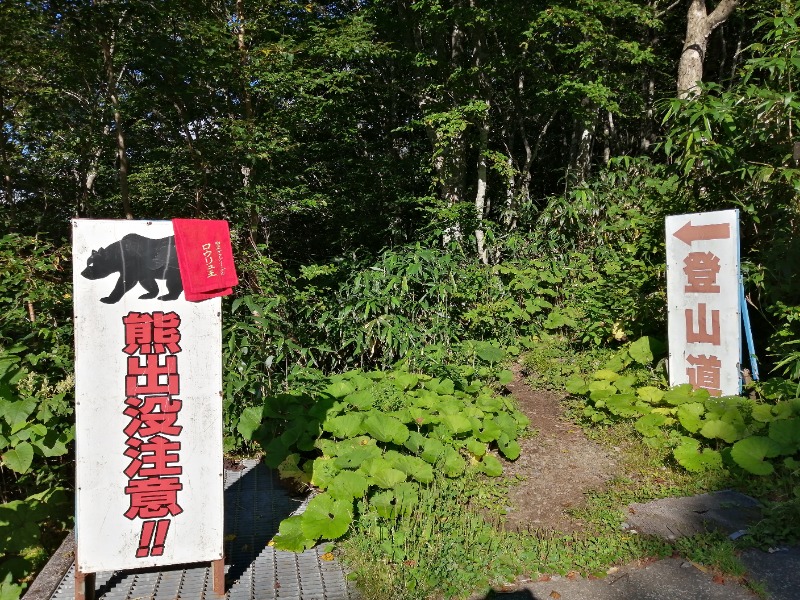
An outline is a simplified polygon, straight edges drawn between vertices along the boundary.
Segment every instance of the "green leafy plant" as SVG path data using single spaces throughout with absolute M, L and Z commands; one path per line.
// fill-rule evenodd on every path
M 366 497 L 384 518 L 396 517 L 415 506 L 420 490 L 432 482 L 436 471 L 450 478 L 459 478 L 472 469 L 493 477 L 501 474 L 502 467 L 492 448 L 511 461 L 521 454 L 517 438 L 528 426 L 528 419 L 516 409 L 510 399 L 497 396 L 479 380 L 457 385 L 455 381 L 402 371 L 352 371 L 330 377 L 316 390 L 267 396 L 262 406 L 246 408 L 239 417 L 238 432 L 246 439 L 257 441 L 262 447 L 266 464 L 277 468 L 281 476 L 318 491 L 305 512 L 284 521 L 275 540 L 275 547 L 298 551 L 313 545 L 319 539 L 336 539 L 347 531 L 353 518 L 355 501 Z
M 654 360 L 653 341 L 642 337 L 622 351 L 602 369 L 595 372 L 589 380 L 576 376 L 568 381 L 567 391 L 586 397 L 583 415 L 594 423 L 607 423 L 621 419 L 635 419 L 635 428 L 648 444 L 673 448 L 673 458 L 688 471 L 698 472 L 722 468 L 724 455 L 735 465 L 751 474 L 768 475 L 774 473 L 776 461 L 793 461 L 800 448 L 800 401 L 793 398 L 764 403 L 741 397 L 711 397 L 705 389 L 693 389 L 688 383 L 667 390 L 643 379 L 641 368 L 638 375 L 629 368 L 632 364 L 644 367 Z
M 0 473 L 3 483 L 0 489 L 0 598 L 16 598 L 24 590 L 32 574 L 43 565 L 71 523 L 71 496 L 66 492 L 71 485 L 69 453 L 74 434 L 71 415 L 73 389 L 71 345 L 70 295 L 63 279 L 64 254 L 45 242 L 16 235 L 0 237 L 0 358 Z

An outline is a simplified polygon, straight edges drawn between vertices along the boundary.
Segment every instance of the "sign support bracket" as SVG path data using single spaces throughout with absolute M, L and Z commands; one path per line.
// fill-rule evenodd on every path
M 96 573 L 85 573 L 81 571 L 76 560 L 75 571 L 74 594 L 75 600 L 95 600 Z
M 224 566 L 225 562 L 224 557 L 211 562 L 212 569 L 212 587 L 213 591 L 216 595 L 223 596 L 225 593 L 225 579 Z
M 743 279 L 740 274 L 739 287 L 741 312 L 743 321 L 744 330 L 749 356 L 749 361 L 751 368 L 751 373 L 753 381 L 759 381 L 759 374 L 758 365 L 749 316 L 749 312 L 744 287 Z

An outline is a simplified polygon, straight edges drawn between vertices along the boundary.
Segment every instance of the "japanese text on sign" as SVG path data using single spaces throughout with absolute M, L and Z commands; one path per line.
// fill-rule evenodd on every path
M 223 526 L 221 302 L 219 296 L 195 302 L 187 300 L 176 254 L 175 229 L 171 221 L 100 220 L 80 219 L 72 220 L 75 362 L 76 573 L 94 573 L 220 560 L 223 553 Z M 214 259 L 215 281 L 220 279 L 219 260 Z M 234 271 L 232 263 L 226 259 L 228 275 Z M 206 268 L 197 270 L 205 281 Z
M 670 369 L 670 381 L 672 385 L 690 383 L 693 387 L 706 389 L 713 396 L 737 394 L 739 389 L 740 335 L 738 296 L 739 274 L 738 243 L 738 211 L 721 211 L 717 212 L 667 217 L 666 227 L 667 239 Z
M 124 490 L 130 498 L 130 505 L 124 516 L 130 520 L 139 519 L 143 521 L 136 557 L 159 556 L 163 554 L 172 517 L 179 515 L 183 510 L 179 504 L 178 494 L 183 488 L 180 477 L 183 471 L 180 462 L 181 443 L 178 439 L 183 427 L 177 423 L 183 402 L 176 397 L 180 392 L 180 378 L 177 354 L 181 352 L 180 341 L 180 318 L 176 312 L 157 312 L 149 313 L 129 312 L 123 319 L 125 331 L 125 346 L 122 351 L 128 355 L 125 379 L 126 407 L 123 412 L 130 420 L 124 430 L 127 448 L 123 454 L 131 460 L 124 472 L 129 481 Z

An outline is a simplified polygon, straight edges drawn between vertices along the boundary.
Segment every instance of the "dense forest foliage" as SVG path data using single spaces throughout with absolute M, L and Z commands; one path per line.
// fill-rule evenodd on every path
M 564 0 L 555 2 L 492 0 L 118 0 L 23 0 L 0 3 L 0 222 L 0 482 L 0 598 L 15 597 L 32 566 L 40 565 L 61 529 L 70 525 L 72 380 L 70 218 L 209 218 L 229 220 L 242 283 L 226 302 L 224 330 L 226 451 L 253 450 L 252 429 L 241 417 L 269 395 L 351 369 L 401 368 L 435 375 L 454 356 L 492 356 L 492 348 L 530 347 L 545 338 L 573 348 L 612 346 L 646 335 L 665 338 L 664 215 L 729 208 L 741 210 L 743 271 L 760 360 L 790 378 L 800 378 L 800 310 L 798 212 L 800 141 L 796 142 L 800 43 L 796 3 L 785 1 Z

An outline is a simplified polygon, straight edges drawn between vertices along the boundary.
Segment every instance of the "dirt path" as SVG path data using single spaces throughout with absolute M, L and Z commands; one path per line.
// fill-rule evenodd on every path
M 517 401 L 520 409 L 531 419 L 531 428 L 537 431 L 535 436 L 520 440 L 522 452 L 518 460 L 505 465 L 505 472 L 510 476 L 519 476 L 524 479 L 509 490 L 510 510 L 507 516 L 507 527 L 511 530 L 550 529 L 564 531 L 573 531 L 581 528 L 581 523 L 566 514 L 565 509 L 577 507 L 584 503 L 584 493 L 591 489 L 599 489 L 618 472 L 618 466 L 614 459 L 600 446 L 586 437 L 580 427 L 565 419 L 559 396 L 552 392 L 532 390 L 526 383 L 519 368 L 515 368 L 515 380 L 507 386 Z

